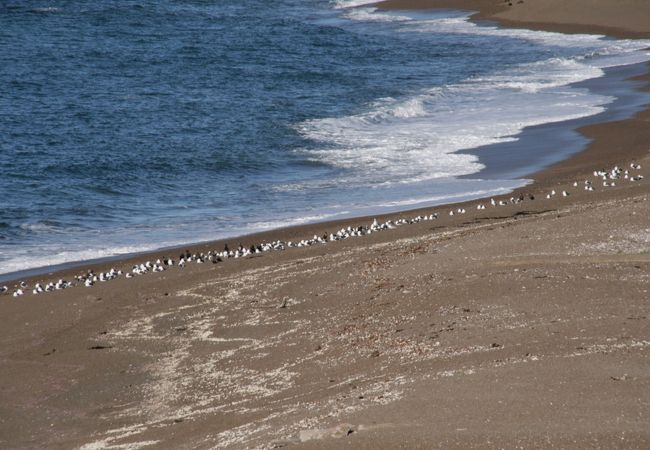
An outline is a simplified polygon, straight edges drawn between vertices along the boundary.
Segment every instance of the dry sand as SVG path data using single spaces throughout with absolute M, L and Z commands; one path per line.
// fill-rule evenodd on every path
M 648 38 L 650 34 L 650 2 L 645 0 L 446 0 L 386 0 L 377 4 L 380 8 L 393 9 L 422 9 L 433 8 L 464 9 L 478 12 L 474 18 L 494 20 L 505 26 L 572 33 L 593 33 L 630 38 Z
M 535 175 L 536 184 L 524 190 L 537 199 L 477 212 L 474 201 L 452 208 L 465 207 L 468 214 L 448 216 L 449 207 L 439 207 L 440 219 L 335 243 L 180 269 L 102 284 L 90 289 L 79 287 L 38 296 L 0 296 L 0 448 L 269 448 L 286 446 L 308 448 L 649 448 L 650 440 L 650 114 L 646 111 L 627 121 L 587 126 L 582 132 L 595 139 L 585 152 Z M 590 174 L 594 169 L 618 164 L 627 168 L 632 161 L 640 162 L 645 180 L 605 188 Z M 281 230 L 247 239 L 294 239 L 341 228 L 341 222 Z M 573 180 L 594 179 L 595 193 L 571 186 Z M 570 197 L 543 198 L 551 189 L 572 191 Z M 67 278 L 78 269 L 38 279 Z M 344 222 L 369 225 L 368 218 Z M 194 248 L 222 248 L 220 242 Z M 394 216 L 414 217 L 418 211 Z

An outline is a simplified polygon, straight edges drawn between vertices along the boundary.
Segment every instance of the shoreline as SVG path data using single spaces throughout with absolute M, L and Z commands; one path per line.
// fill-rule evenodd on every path
M 484 146 L 458 152 L 477 156 L 485 168 L 480 172 L 459 178 L 490 178 L 501 179 L 506 173 L 514 178 L 529 179 L 538 182 L 548 175 L 547 171 L 554 167 L 560 168 L 568 161 L 587 150 L 593 143 L 587 134 L 591 127 L 618 121 L 633 120 L 636 115 L 643 112 L 645 105 L 650 105 L 650 95 L 644 94 L 650 91 L 650 62 L 645 62 L 622 66 L 615 66 L 604 69 L 603 76 L 567 85 L 576 88 L 587 88 L 591 93 L 616 98 L 613 102 L 606 105 L 604 111 L 594 115 L 558 122 L 553 122 L 527 127 L 520 133 L 516 135 L 517 141 Z M 504 159 L 518 161 L 507 168 L 497 167 L 497 163 Z M 544 151 L 549 148 L 563 148 L 562 155 L 553 152 L 550 156 Z
M 303 238 L 340 228 L 340 226 L 357 226 L 377 218 L 397 218 L 414 213 L 430 213 L 437 209 L 455 205 L 466 205 L 485 198 L 479 197 L 469 201 L 454 201 L 442 203 L 432 206 L 397 206 L 394 211 L 382 212 L 372 215 L 361 214 L 315 222 L 310 222 L 220 238 L 200 241 L 90 259 L 64 262 L 0 274 L 0 284 L 15 283 L 23 280 L 33 283 L 43 277 L 69 276 L 74 272 L 86 268 L 94 270 L 106 270 L 110 263 L 127 264 L 134 264 L 142 258 L 157 258 L 188 249 L 222 248 L 224 244 L 239 241 L 247 243 L 281 239 L 286 235 L 292 239 Z M 505 27 L 522 28 L 544 31 L 599 34 L 609 30 L 612 37 L 623 38 L 650 37 L 650 33 L 632 32 L 618 29 L 612 30 L 601 25 L 584 25 L 562 24 L 560 29 L 548 28 L 545 23 L 529 22 L 519 22 L 498 16 L 508 7 L 484 0 L 385 0 L 373 5 L 380 9 L 393 10 L 405 9 L 424 10 L 434 8 L 465 10 L 479 10 L 469 18 L 474 22 L 491 21 Z M 592 143 L 587 143 L 575 154 L 558 162 L 539 164 L 543 166 L 542 170 L 522 171 L 514 180 L 532 180 L 533 185 L 527 184 L 521 188 L 514 189 L 511 193 L 519 193 L 534 189 L 534 185 L 554 174 L 570 175 L 569 171 L 562 168 L 563 164 L 572 165 L 575 156 L 588 152 Z M 526 139 L 532 130 L 543 129 L 550 125 L 569 132 L 574 131 L 588 142 L 591 138 L 584 133 L 586 129 L 596 137 L 600 133 L 590 125 L 600 125 L 594 119 L 607 114 L 611 106 L 607 104 L 604 113 L 573 120 L 527 127 L 516 135 L 520 140 Z M 601 77 L 570 84 L 570 86 L 589 86 L 596 80 L 607 80 L 609 70 L 634 66 L 647 66 L 643 76 L 630 78 L 636 78 L 646 83 L 638 91 L 650 91 L 650 62 L 604 69 L 606 73 Z M 459 151 L 459 153 L 473 154 L 481 158 L 481 151 L 491 148 L 501 149 L 509 144 L 496 144 Z M 490 166 L 480 172 L 459 178 L 480 178 L 482 173 L 490 173 Z M 587 123 L 578 127 L 566 125 L 571 123 Z M 643 151 L 636 151 L 636 155 L 643 156 Z M 306 234 L 300 237 L 300 230 L 304 230 Z M 515 143 L 515 146 L 524 147 L 524 144 Z M 602 124 L 610 123 L 610 120 L 604 120 Z M 581 166 L 582 171 L 588 167 Z M 634 116 L 628 119 L 634 121 Z
M 209 264 L 195 264 L 125 280 L 124 276 L 86 290 L 83 286 L 15 299 L 0 294 L 0 315 L 8 319 L 0 331 L 0 447 L 13 448 L 298 448 L 315 449 L 362 448 L 648 448 L 650 444 L 650 327 L 650 111 L 647 107 L 628 119 L 582 125 L 578 131 L 591 141 L 584 150 L 533 175 L 534 183 L 497 198 L 526 195 L 522 203 L 475 209 L 485 199 L 376 216 L 381 221 L 439 211 L 441 217 L 357 238 Z M 301 239 L 337 228 L 371 223 L 371 216 L 273 230 L 242 237 L 241 242 Z M 614 164 L 646 177 L 638 182 L 621 178 L 608 188 L 593 170 L 611 170 Z M 198 252 L 223 246 L 223 240 L 176 248 Z M 646 62 L 645 74 L 637 78 L 644 91 L 650 90 L 650 68 Z M 71 277 L 82 270 L 78 267 L 56 272 L 52 277 Z M 118 258 L 125 267 L 144 258 L 140 255 Z M 150 258 L 178 255 L 166 251 L 144 253 Z M 447 211 L 466 207 L 467 214 L 447 215 Z M 110 262 L 81 267 L 107 270 Z M 594 192 L 583 189 L 585 178 L 593 183 Z
M 229 237 L 169 246 L 157 249 L 43 266 L 8 273 L 0 274 L 0 284 L 9 285 L 24 281 L 30 284 L 47 282 L 51 279 L 70 278 L 84 270 L 105 271 L 116 265 L 124 268 L 141 263 L 146 259 L 156 259 L 170 256 L 186 250 L 197 252 L 220 249 L 227 243 L 232 247 L 234 243 L 242 242 L 245 248 L 254 243 L 281 240 L 285 241 L 307 239 L 314 235 L 328 234 L 343 227 L 367 225 L 375 218 L 382 221 L 398 219 L 413 215 L 429 215 L 440 210 L 458 206 L 475 208 L 477 203 L 484 203 L 487 197 L 479 197 L 468 201 L 457 201 L 422 207 L 404 207 L 392 212 L 384 212 L 372 215 L 361 215 L 276 228 Z M 606 146 L 592 139 L 607 136 L 613 127 L 621 126 L 638 128 L 635 124 L 644 117 L 643 110 L 626 119 L 612 121 L 613 114 L 610 110 L 614 104 L 608 104 L 602 113 L 577 119 L 527 127 L 517 134 L 518 142 L 483 146 L 459 152 L 486 157 L 485 151 L 493 148 L 499 151 L 512 146 L 516 149 L 526 147 L 532 141 L 538 138 L 533 130 L 556 129 L 575 134 L 587 141 L 592 140 L 560 161 L 552 163 L 536 163 L 543 169 L 530 172 L 525 170 L 516 179 L 524 180 L 530 179 L 531 183 L 494 197 L 508 197 L 542 189 L 546 186 L 563 181 L 569 177 L 587 174 L 592 164 L 592 152 L 595 147 L 603 164 L 615 164 L 621 157 L 608 157 L 602 149 Z M 640 85 L 632 88 L 627 93 L 628 98 L 639 92 L 650 92 L 650 61 L 623 66 L 616 66 L 605 69 L 604 76 L 575 83 L 569 86 L 584 86 L 591 90 L 596 83 L 608 84 L 610 72 L 620 70 L 628 74 L 616 77 L 627 81 L 634 80 Z M 625 161 L 635 160 L 645 155 L 644 148 L 638 144 L 625 148 Z M 481 174 L 487 173 L 489 180 L 492 169 L 488 163 L 485 168 L 476 174 L 460 177 L 482 179 Z M 622 110 L 638 109 L 622 100 Z M 607 128 L 607 133 L 600 132 L 600 128 Z M 608 92 L 593 91 L 608 96 Z M 554 131 L 546 131 L 541 134 L 550 134 Z M 618 111 L 619 115 L 629 115 Z
M 637 1 L 629 2 L 627 6 L 613 7 L 604 0 L 574 0 L 570 3 L 559 0 L 547 0 L 538 3 L 513 1 L 510 7 L 507 2 L 498 2 L 490 0 L 382 0 L 373 5 L 379 9 L 392 10 L 412 10 L 447 9 L 476 11 L 469 19 L 476 21 L 488 20 L 507 28 L 515 28 L 575 34 L 591 34 L 604 35 L 617 38 L 638 39 L 649 39 L 650 33 L 642 18 L 650 15 L 650 5 Z M 602 9 L 610 14 L 605 15 L 598 9 Z M 614 19 L 618 26 L 610 25 Z

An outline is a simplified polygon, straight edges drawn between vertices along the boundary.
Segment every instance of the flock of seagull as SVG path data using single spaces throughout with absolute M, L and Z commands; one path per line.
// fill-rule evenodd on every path
M 438 219 L 438 213 L 427 215 L 419 215 L 410 219 L 389 220 L 380 224 L 375 218 L 371 225 L 342 228 L 335 233 L 326 234 L 297 242 L 277 240 L 269 243 L 253 244 L 247 248 L 240 244 L 236 250 L 229 250 L 227 243 L 222 251 L 211 251 L 192 254 L 187 250 L 179 255 L 177 260 L 167 257 L 134 265 L 126 273 L 121 270 L 113 268 L 106 272 L 96 273 L 92 270 L 76 276 L 73 281 L 60 280 L 44 284 L 36 282 L 31 288 L 25 281 L 20 281 L 11 294 L 14 298 L 22 296 L 31 291 L 33 295 L 65 289 L 76 286 L 90 287 L 122 277 L 129 279 L 149 273 L 163 272 L 174 267 L 183 268 L 191 263 L 198 264 L 209 263 L 216 264 L 230 258 L 241 258 L 272 251 L 282 251 L 288 248 L 309 246 L 348 239 L 352 237 L 363 236 L 401 226 Z M 641 181 L 644 177 L 639 174 L 633 175 L 630 170 L 641 170 L 640 164 L 632 163 L 629 170 L 616 166 L 610 170 L 598 170 L 593 172 L 594 177 L 601 179 L 603 187 L 615 187 L 618 180 Z M 527 200 L 536 200 L 533 194 L 526 196 L 522 195 L 500 200 L 490 199 L 490 205 L 494 207 L 518 204 Z M 586 178 L 583 183 L 585 191 L 595 191 L 594 182 Z M 449 211 L 450 216 L 467 213 L 465 207 Z M 10 289 L 3 285 L 0 289 L 0 294 L 9 294 Z M 556 195 L 556 191 L 552 190 L 545 196 L 548 200 Z M 487 205 L 477 204 L 477 210 L 485 210 Z M 561 194 L 566 197 L 571 194 L 564 189 Z M 575 181 L 572 186 L 579 187 L 579 182 Z

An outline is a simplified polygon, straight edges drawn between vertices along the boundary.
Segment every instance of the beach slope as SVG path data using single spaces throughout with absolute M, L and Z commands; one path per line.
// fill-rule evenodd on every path
M 650 114 L 645 110 L 629 120 L 592 125 L 581 131 L 593 140 L 585 151 L 534 176 L 535 184 L 494 200 L 505 206 L 491 206 L 489 199 L 379 217 L 380 222 L 437 213 L 440 217 L 351 239 L 209 264 L 191 264 L 148 275 L 16 298 L 4 293 L 0 299 L 0 447 L 5 448 L 310 448 L 650 448 Z M 482 11 L 482 16 L 526 21 L 530 18 L 495 2 L 447 1 L 414 2 L 405 0 L 390 7 L 457 7 Z M 349 225 L 370 225 L 372 217 L 274 231 L 257 238 L 291 240 L 334 232 Z M 603 21 L 546 16 L 542 5 L 534 20 L 577 31 L 585 27 L 603 31 Z M 565 3 L 611 5 L 602 13 L 641 15 L 644 2 L 571 1 Z M 615 165 L 633 175 L 606 186 L 593 170 L 613 170 Z M 649 33 L 633 19 L 613 23 L 616 35 Z M 82 269 L 70 269 L 25 283 L 69 278 Z M 135 263 L 163 256 L 159 253 L 115 263 L 126 272 Z M 221 241 L 189 247 L 191 253 L 224 246 Z M 556 4 L 529 0 L 517 6 Z M 111 265 L 93 266 L 98 273 Z M 525 199 L 513 204 L 511 196 Z

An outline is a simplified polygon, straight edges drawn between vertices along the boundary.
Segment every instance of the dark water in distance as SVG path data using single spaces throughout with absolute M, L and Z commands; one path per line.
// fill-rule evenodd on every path
M 0 273 L 226 236 L 278 226 L 507 191 L 522 181 L 457 178 L 479 172 L 483 167 L 474 156 L 454 151 L 507 141 L 525 126 L 598 114 L 612 99 L 569 87 L 569 83 L 601 75 L 603 67 L 642 61 L 644 43 L 511 30 L 474 26 L 459 13 L 382 13 L 369 9 L 343 9 L 326 0 L 114 1 L 0 1 Z

